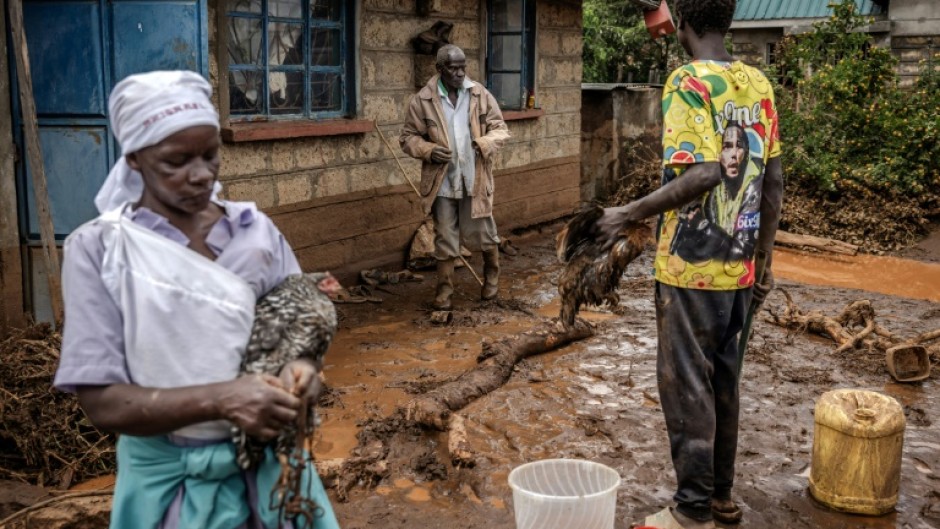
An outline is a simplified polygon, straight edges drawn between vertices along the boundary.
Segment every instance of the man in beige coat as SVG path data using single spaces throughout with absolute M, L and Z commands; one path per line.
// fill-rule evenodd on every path
M 466 78 L 466 58 L 462 50 L 454 45 L 445 45 L 437 53 L 436 67 L 438 72 L 411 100 L 403 131 L 399 139 L 403 152 L 422 161 L 422 175 L 419 188 L 425 213 L 433 213 L 435 228 L 435 256 L 437 260 L 438 283 L 433 306 L 439 310 L 451 310 L 452 304 L 454 264 L 459 255 L 461 242 L 471 251 L 482 251 L 484 260 L 484 284 L 481 294 L 483 301 L 497 297 L 499 268 L 498 235 L 492 215 L 494 184 L 492 167 L 497 150 L 510 136 L 495 98 L 480 84 Z

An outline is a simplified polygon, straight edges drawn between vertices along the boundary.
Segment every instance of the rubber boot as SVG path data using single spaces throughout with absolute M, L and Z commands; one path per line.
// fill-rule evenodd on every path
M 451 297 L 454 291 L 453 285 L 454 265 L 454 259 L 437 260 L 437 274 L 438 280 L 436 292 L 436 296 L 433 302 L 433 307 L 437 310 L 451 310 L 452 306 Z
M 499 251 L 498 247 L 492 247 L 483 251 L 484 267 L 484 284 L 482 288 L 481 295 L 481 300 L 491 300 L 496 298 L 498 293 L 498 281 L 500 269 L 499 260 Z

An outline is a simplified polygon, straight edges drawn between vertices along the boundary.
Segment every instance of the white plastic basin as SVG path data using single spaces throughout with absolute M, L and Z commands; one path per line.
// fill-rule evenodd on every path
M 518 529 L 614 529 L 617 490 L 622 480 L 616 471 L 600 463 L 573 459 L 549 459 L 524 464 L 514 469 L 507 479 L 512 490 L 516 525 Z

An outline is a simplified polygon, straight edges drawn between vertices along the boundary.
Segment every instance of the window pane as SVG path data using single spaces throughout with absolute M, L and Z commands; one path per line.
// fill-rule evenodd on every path
M 272 72 L 269 76 L 270 104 L 270 111 L 272 115 L 295 114 L 302 114 L 304 103 L 304 77 L 303 72 Z
M 493 73 L 490 74 L 492 85 L 492 92 L 501 108 L 522 109 L 522 99 L 521 74 Z
M 521 31 L 523 18 L 522 14 L 523 0 L 493 0 L 492 4 L 493 14 L 493 31 Z
M 230 17 L 228 47 L 229 53 L 229 64 L 248 64 L 262 66 L 263 62 L 261 51 L 263 38 L 261 20 L 248 18 Z
M 492 37 L 492 50 L 490 60 L 490 68 L 496 70 L 511 70 L 522 71 L 522 39 L 521 35 L 496 35 Z
M 338 111 L 342 110 L 341 83 L 340 74 L 336 73 L 314 72 L 311 75 L 311 112 Z
M 310 0 L 311 8 L 311 16 L 315 19 L 322 20 L 339 21 L 341 16 L 341 9 L 340 0 Z
M 263 76 L 263 72 L 257 71 L 232 71 L 229 76 L 229 90 L 230 112 L 233 114 L 258 114 L 262 112 L 262 99 L 260 96 L 263 90 L 262 84 Z
M 261 0 L 229 0 L 229 11 L 234 12 L 261 13 Z
M 289 65 L 303 65 L 303 50 L 302 46 L 303 24 L 273 23 L 269 23 L 268 28 L 269 49 L 268 58 L 270 66 Z
M 311 64 L 315 66 L 339 66 L 341 62 L 341 34 L 339 29 L 315 28 L 311 28 Z
M 268 0 L 268 14 L 271 16 L 289 18 L 302 18 L 301 0 Z

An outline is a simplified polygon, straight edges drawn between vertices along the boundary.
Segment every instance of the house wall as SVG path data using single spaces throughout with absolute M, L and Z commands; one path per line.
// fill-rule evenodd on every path
M 430 56 L 415 56 L 409 40 L 438 20 L 454 23 L 450 41 L 464 49 L 468 59 L 468 77 L 480 81 L 485 41 L 482 1 L 433 2 L 438 11 L 425 18 L 416 15 L 415 0 L 360 0 L 358 22 L 358 120 L 375 120 L 394 150 L 388 149 L 376 131 L 358 134 L 224 144 L 221 177 L 227 199 L 254 201 L 271 215 L 295 250 L 305 270 L 330 269 L 341 274 L 379 266 L 401 266 L 412 236 L 424 217 L 412 188 L 405 182 L 394 155 L 417 184 L 421 164 L 400 152 L 397 140 L 410 98 L 434 70 Z M 581 3 L 540 0 L 537 5 L 537 102 L 544 112 L 541 117 L 507 122 L 513 137 L 496 158 L 495 216 L 500 232 L 557 218 L 571 211 L 579 203 L 579 152 L 581 59 Z M 218 0 L 210 0 L 210 80 L 216 88 L 220 83 L 216 40 Z
M 734 55 L 747 64 L 754 66 L 766 65 L 766 50 L 768 44 L 775 44 L 782 39 L 784 32 L 782 28 L 761 28 L 745 29 L 736 29 L 732 31 L 732 39 Z
M 909 86 L 913 84 L 924 67 L 924 61 L 932 61 L 935 71 L 940 73 L 940 2 L 919 0 L 892 0 L 889 10 L 889 19 L 892 25 L 890 46 L 893 53 L 899 60 L 898 71 L 901 77 L 901 86 Z
M 581 125 L 582 157 L 581 161 L 582 179 L 582 200 L 587 203 L 593 200 L 604 202 L 617 192 L 619 184 L 633 171 L 632 163 L 661 157 L 662 115 L 661 107 L 662 87 L 616 87 L 602 88 L 603 85 L 593 85 L 582 92 L 582 121 Z
M 940 2 L 933 0 L 891 0 L 886 20 L 880 20 L 862 29 L 870 32 L 876 45 L 889 47 L 899 62 L 897 69 L 902 86 L 910 86 L 915 82 L 926 61 L 932 60 L 936 71 L 940 71 Z M 767 44 L 778 42 L 785 33 L 797 33 L 810 30 L 812 21 L 808 19 L 804 24 L 783 27 L 784 21 L 765 21 L 768 26 L 777 24 L 781 27 L 737 27 L 731 30 L 735 54 L 747 63 L 753 65 L 763 64 Z

